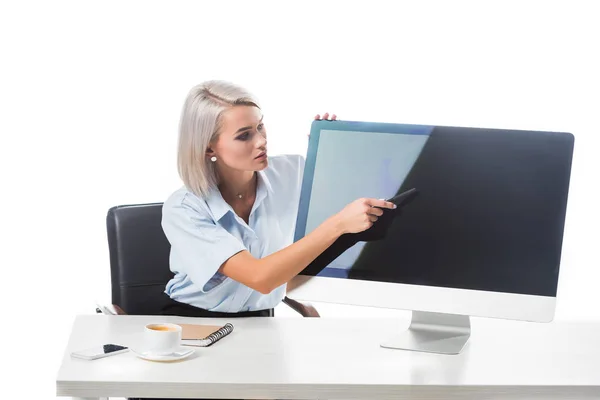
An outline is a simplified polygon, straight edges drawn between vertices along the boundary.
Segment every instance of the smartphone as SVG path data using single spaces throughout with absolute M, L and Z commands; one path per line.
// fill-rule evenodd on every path
M 415 187 L 405 191 L 387 200 L 388 201 L 393 203 L 398 207 L 404 206 L 404 205 L 408 204 L 411 200 L 415 198 L 418 193 L 418 191 Z
M 128 347 L 123 346 L 115 344 L 106 344 L 94 347 L 74 352 L 71 353 L 71 356 L 77 358 L 89 360 L 93 360 L 109 356 L 123 353 L 129 350 Z

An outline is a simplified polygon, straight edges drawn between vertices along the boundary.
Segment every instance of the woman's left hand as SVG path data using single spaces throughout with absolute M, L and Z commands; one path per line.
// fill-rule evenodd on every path
M 322 120 L 320 119 L 329 120 L 336 120 L 337 118 L 336 114 L 332 114 L 331 117 L 331 119 L 329 113 L 326 112 L 325 115 L 324 113 L 322 119 L 319 113 L 315 116 L 315 120 Z

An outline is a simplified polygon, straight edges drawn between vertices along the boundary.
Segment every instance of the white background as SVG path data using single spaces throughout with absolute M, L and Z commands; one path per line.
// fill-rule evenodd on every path
M 116 204 L 161 201 L 180 185 L 175 166 L 177 125 L 181 106 L 190 87 L 206 79 L 227 79 L 248 87 L 261 99 L 269 134 L 270 153 L 305 153 L 311 119 L 317 113 L 336 112 L 342 119 L 570 131 L 577 136 L 559 286 L 556 320 L 600 318 L 599 193 L 600 62 L 598 56 L 600 32 L 596 3 L 575 1 L 419 2 L 362 2 L 250 2 L 61 1 L 0 3 L 0 93 L 1 249 L 3 324 L 3 394 L 16 398 L 53 398 L 56 374 L 75 314 L 93 312 L 95 300 L 110 300 L 108 254 L 105 229 L 106 210 Z M 323 316 L 395 316 L 403 312 L 317 304 Z M 282 306 L 275 311 L 281 316 L 294 315 Z

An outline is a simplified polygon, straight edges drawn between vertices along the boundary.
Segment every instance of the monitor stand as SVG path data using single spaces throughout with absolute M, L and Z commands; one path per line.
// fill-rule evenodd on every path
M 470 317 L 467 315 L 461 315 L 437 313 L 417 311 L 412 311 L 412 319 L 408 330 L 396 335 L 387 342 L 381 344 L 381 347 L 387 348 L 408 350 L 437 353 L 446 354 L 459 354 L 467 342 L 470 336 Z

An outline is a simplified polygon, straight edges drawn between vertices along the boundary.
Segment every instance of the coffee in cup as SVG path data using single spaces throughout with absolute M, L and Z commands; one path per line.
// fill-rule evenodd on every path
M 177 331 L 177 329 L 175 327 L 163 324 L 153 324 L 147 326 L 148 329 L 158 331 Z

